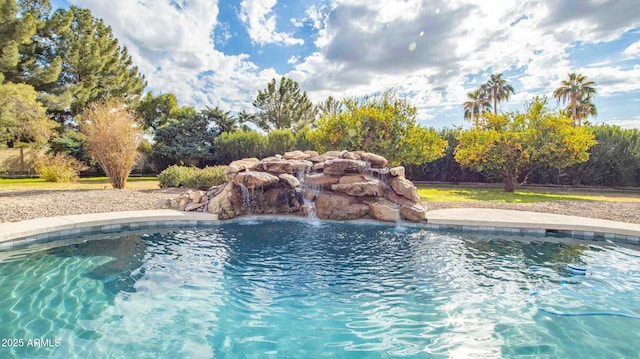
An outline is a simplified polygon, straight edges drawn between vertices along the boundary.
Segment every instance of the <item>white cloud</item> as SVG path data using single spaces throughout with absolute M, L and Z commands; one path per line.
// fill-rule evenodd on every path
M 324 0 L 308 6 L 304 13 L 286 15 L 285 26 L 314 30 L 310 36 L 316 49 L 304 57 L 289 54 L 283 60 L 294 68 L 284 75 L 270 68 L 260 68 L 249 60 L 249 54 L 227 55 L 216 49 L 214 44 L 222 45 L 238 34 L 230 34 L 228 19 L 218 20 L 218 2 L 208 0 L 183 1 L 179 10 L 169 0 L 155 0 L 152 7 L 147 0 L 75 0 L 79 5 L 87 7 L 113 27 L 115 35 L 127 46 L 154 90 L 175 93 L 183 104 L 204 103 L 235 111 L 251 108 L 251 102 L 255 95 L 271 78 L 285 75 L 297 80 L 313 101 L 330 96 L 354 96 L 381 91 L 392 86 L 419 107 L 421 119 L 435 118 L 440 112 L 460 107 L 468 91 L 482 83 L 494 72 L 505 72 L 518 93 L 511 98 L 513 102 L 529 101 L 534 95 L 550 94 L 571 71 L 581 72 L 597 83 L 598 99 L 616 94 L 640 90 L 640 40 L 615 54 L 576 65 L 573 49 L 584 44 L 614 41 L 640 25 L 633 1 L 604 2 L 563 0 L 498 1 L 478 0 L 392 0 L 380 2 L 365 0 Z M 276 0 L 242 0 L 238 13 L 254 46 L 250 55 L 260 52 L 263 45 L 303 45 L 304 40 L 279 30 Z
M 217 2 L 208 0 L 194 0 L 183 3 L 180 9 L 173 6 L 171 0 L 156 0 L 151 8 L 145 0 L 113 0 L 109 2 L 90 0 L 77 0 L 73 3 L 90 9 L 94 15 L 101 18 L 112 27 L 115 34 L 123 45 L 127 47 L 134 61 L 148 81 L 149 89 L 155 92 L 173 92 L 179 100 L 180 105 L 208 105 L 219 106 L 225 110 L 238 111 L 251 108 L 251 101 L 257 91 L 273 77 L 279 75 L 272 69 L 260 69 L 250 61 L 247 54 L 227 55 L 215 49 L 212 38 L 212 34 L 219 24 L 217 20 L 218 12 Z
M 300 45 L 305 44 L 303 40 L 294 37 L 290 34 L 276 31 L 277 17 L 272 9 L 276 4 L 276 0 L 243 0 L 240 5 L 240 11 L 239 16 L 242 22 L 246 25 L 248 33 L 253 42 L 262 45 L 272 43 L 290 46 L 293 45 Z
M 628 56 L 632 58 L 640 56 L 640 41 L 637 41 L 626 48 L 623 53 Z
M 607 123 L 612 125 L 616 125 L 627 129 L 640 129 L 640 118 L 636 118 L 638 119 L 624 120 L 616 120 L 608 121 Z
M 630 69 L 625 69 L 618 67 L 613 67 L 609 66 L 605 67 L 590 67 L 582 69 L 580 72 L 587 76 L 589 80 L 593 81 L 597 84 L 598 96 L 610 96 L 618 93 L 622 93 L 640 90 L 640 65 L 636 65 Z

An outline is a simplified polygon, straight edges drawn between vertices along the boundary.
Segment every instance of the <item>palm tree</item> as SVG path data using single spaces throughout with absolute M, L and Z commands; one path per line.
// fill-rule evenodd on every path
M 497 103 L 504 100 L 508 100 L 511 94 L 515 94 L 514 88 L 505 81 L 502 77 L 502 72 L 497 74 L 492 74 L 488 82 L 481 86 L 481 90 L 485 93 L 485 97 L 489 98 L 487 99 L 493 102 L 494 116 L 497 116 Z
M 581 121 L 586 119 L 589 115 L 593 116 L 597 116 L 598 113 L 595 105 L 592 101 L 590 95 L 587 95 L 580 98 L 576 103 L 576 113 L 578 121 L 578 126 L 582 123 Z M 573 108 L 570 104 L 567 108 L 567 111 L 573 113 Z
M 467 92 L 468 101 L 464 102 L 463 106 L 465 111 L 464 114 L 464 118 L 467 120 L 474 120 L 476 129 L 480 128 L 479 118 L 482 112 L 491 108 L 491 105 L 489 101 L 485 96 L 485 93 L 481 89 L 477 89 L 468 93 Z
M 568 101 L 569 103 L 567 108 L 571 110 L 571 118 L 579 127 L 583 115 L 585 119 L 588 114 L 596 113 L 595 106 L 591 101 L 591 97 L 596 94 L 593 81 L 587 81 L 585 75 L 573 73 L 569 73 L 569 79 L 562 81 L 562 86 L 558 87 L 553 93 L 553 97 L 559 101 L 564 103 Z M 587 102 L 590 104 L 583 104 L 580 102 Z

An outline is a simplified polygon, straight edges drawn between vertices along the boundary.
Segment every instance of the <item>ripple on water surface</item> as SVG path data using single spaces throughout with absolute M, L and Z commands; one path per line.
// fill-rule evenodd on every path
M 404 227 L 314 223 L 252 219 L 210 228 L 178 230 L 152 234 L 125 234 L 118 238 L 86 241 L 55 248 L 37 247 L 0 253 L 0 338 L 57 340 L 38 346 L 16 345 L 0 347 L 0 357 L 108 357 L 112 358 L 307 357 L 377 358 L 382 357 L 631 357 L 637 353 L 634 344 L 640 333 L 640 256 L 636 250 L 525 237 L 434 232 Z M 587 275 L 576 275 L 566 268 L 567 263 L 587 267 Z

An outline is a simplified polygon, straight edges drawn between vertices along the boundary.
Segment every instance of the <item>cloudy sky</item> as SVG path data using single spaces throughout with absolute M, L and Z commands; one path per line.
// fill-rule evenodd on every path
M 419 108 L 419 121 L 426 126 L 447 127 L 464 125 L 462 105 L 468 92 L 485 82 L 491 73 L 502 72 L 517 92 L 501 110 L 522 109 L 524 103 L 537 95 L 549 95 L 573 71 L 581 73 L 597 84 L 598 96 L 594 99 L 600 114 L 593 122 L 604 122 L 640 128 L 640 9 L 636 0 L 389 0 L 382 1 L 356 0 L 51 0 L 55 7 L 67 7 L 71 4 L 87 8 L 110 25 L 122 44 L 126 46 L 148 81 L 148 90 L 158 93 L 174 92 L 181 105 L 216 106 L 235 112 L 245 109 L 252 111 L 251 102 L 273 77 L 287 76 L 297 81 L 315 102 L 328 97 L 358 96 L 393 88 Z

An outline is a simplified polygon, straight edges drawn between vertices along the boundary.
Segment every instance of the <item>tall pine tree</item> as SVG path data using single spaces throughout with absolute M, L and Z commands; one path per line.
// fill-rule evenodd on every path
M 50 93 L 52 97 L 48 99 L 49 110 L 60 123 L 65 121 L 81 112 L 87 105 L 97 100 L 111 98 L 121 98 L 127 100 L 138 100 L 146 85 L 144 77 L 133 64 L 131 57 L 128 53 L 126 48 L 119 45 L 110 28 L 100 19 L 94 18 L 89 10 L 71 6 L 68 10 L 60 9 L 52 16 L 66 19 L 70 14 L 72 18 L 68 29 L 59 33 L 53 47 L 52 56 L 60 56 L 62 60 L 62 69 L 55 86 Z

